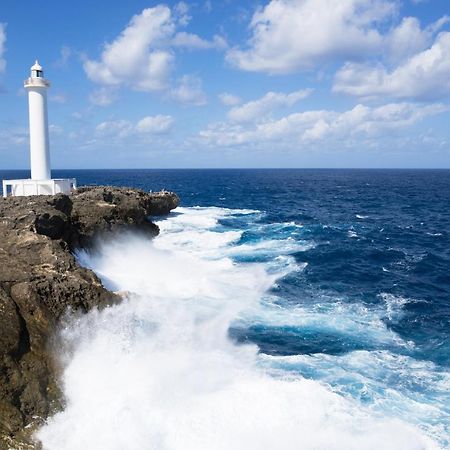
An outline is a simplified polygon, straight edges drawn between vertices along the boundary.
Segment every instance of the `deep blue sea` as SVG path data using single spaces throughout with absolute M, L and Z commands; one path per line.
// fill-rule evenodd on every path
M 113 170 L 55 171 L 54 177 L 75 176 L 80 184 L 130 186 L 153 191 L 164 189 L 176 191 L 181 199 L 181 209 L 160 220 L 161 240 L 156 242 L 157 251 L 175 255 L 167 262 L 158 252 L 151 258 L 170 271 L 173 263 L 174 276 L 167 280 L 164 270 L 152 283 L 174 302 L 170 315 L 162 306 L 151 311 L 179 325 L 176 334 L 159 335 L 159 344 L 184 360 L 167 342 L 191 342 L 188 353 L 201 369 L 200 383 L 210 384 L 215 405 L 221 405 L 219 412 L 204 405 L 193 378 L 193 388 L 177 394 L 177 399 L 187 396 L 200 404 L 185 429 L 195 430 L 199 423 L 215 428 L 203 413 L 220 417 L 221 411 L 259 419 L 252 436 L 264 436 L 250 444 L 237 423 L 225 423 L 214 436 L 225 443 L 222 448 L 276 448 L 264 430 L 290 438 L 285 441 L 278 435 L 277 448 L 409 448 L 450 448 L 450 170 L 321 170 L 281 169 L 277 170 Z M 105 283 L 128 291 L 143 283 L 142 279 L 126 284 L 147 262 L 137 263 L 132 275 L 118 282 L 119 268 L 106 267 L 105 258 L 110 261 L 116 256 L 103 249 L 96 255 L 79 255 L 80 261 L 96 270 Z M 173 432 L 152 422 L 144 425 L 155 432 L 142 438 L 151 441 L 159 431 L 164 437 L 159 448 L 207 448 L 208 437 L 186 438 L 182 425 L 174 426 L 186 445 L 177 447 Z M 256 381 L 228 390 L 226 402 L 219 393 L 228 367 L 234 381 L 242 372 L 267 376 L 273 381 Z M 213 360 L 219 353 L 223 359 L 223 380 L 217 381 Z M 134 253 L 129 246 L 117 249 L 117 254 L 126 255 L 131 267 Z M 161 409 L 161 415 L 168 424 L 180 411 Z M 223 327 L 227 342 L 207 338 Z M 226 441 L 234 433 L 248 444 L 240 446 Z M 42 433 L 44 437 L 58 430 L 57 421 Z M 25 176 L 17 172 L 0 172 L 1 178 Z M 162 357 L 159 367 L 164 367 L 164 357 L 149 350 L 149 360 Z M 228 306 L 213 313 L 208 309 L 211 304 Z M 358 422 L 365 431 L 373 427 L 363 439 Z M 247 392 L 262 383 L 254 396 Z M 235 357 L 245 350 L 254 355 Z M 53 448 L 65 448 L 60 439 Z M 161 319 L 156 328 L 162 329 L 166 326 Z M 296 440 L 295 429 L 304 440 Z

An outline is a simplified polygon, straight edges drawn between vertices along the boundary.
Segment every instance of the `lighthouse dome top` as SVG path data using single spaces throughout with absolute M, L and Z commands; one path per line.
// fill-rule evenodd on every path
M 38 71 L 42 71 L 43 69 L 41 65 L 39 63 L 37 59 L 36 60 L 34 64 L 31 68 L 32 72 L 34 70 Z
M 34 78 L 43 78 L 44 75 L 42 66 L 39 63 L 37 59 L 36 59 L 35 63 L 31 68 L 31 77 Z
M 44 78 L 44 74 L 42 66 L 39 63 L 37 59 L 32 67 L 31 65 L 31 73 L 29 78 L 24 81 L 24 88 L 46 88 L 50 86 L 49 81 Z

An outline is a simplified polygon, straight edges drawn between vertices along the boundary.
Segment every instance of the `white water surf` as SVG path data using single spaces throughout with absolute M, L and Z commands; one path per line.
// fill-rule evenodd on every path
M 382 417 L 355 401 L 333 392 L 329 386 L 288 371 L 273 373 L 259 364 L 256 345 L 237 345 L 228 338 L 228 329 L 233 322 L 249 316 L 249 311 L 257 310 L 268 289 L 281 277 L 293 270 L 301 270 L 281 247 L 285 244 L 292 251 L 293 242 L 278 243 L 280 258 L 268 263 L 234 263 L 229 256 L 235 253 L 240 233 L 215 231 L 217 220 L 227 215 L 252 213 L 252 211 L 233 211 L 216 208 L 181 208 L 178 213 L 160 222 L 161 235 L 153 241 L 134 235 L 123 235 L 119 240 L 102 242 L 94 254 L 80 253 L 79 260 L 98 274 L 108 288 L 128 292 L 128 299 L 119 305 L 72 319 L 61 333 L 61 358 L 65 366 L 62 381 L 67 404 L 64 410 L 50 419 L 37 433 L 45 450 L 157 450 L 324 449 L 332 450 L 397 449 L 413 450 L 440 448 L 417 428 L 397 418 Z M 267 242 L 268 250 L 273 249 L 273 242 Z M 258 243 L 258 251 L 265 245 Z

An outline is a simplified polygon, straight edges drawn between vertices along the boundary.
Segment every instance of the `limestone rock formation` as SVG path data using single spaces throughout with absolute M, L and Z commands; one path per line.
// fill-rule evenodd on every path
M 168 192 L 150 193 L 134 189 L 106 187 L 86 187 L 71 195 L 20 197 L 10 197 L 0 200 L 0 448 L 34 448 L 19 446 L 20 438 L 27 426 L 46 417 L 62 405 L 57 382 L 58 368 L 52 359 L 51 340 L 60 319 L 68 310 L 85 312 L 95 307 L 103 307 L 120 299 L 105 288 L 93 272 L 78 265 L 72 253 L 76 248 L 91 246 L 97 234 L 116 232 L 125 229 L 136 229 L 155 237 L 160 229 L 147 218 L 152 215 L 165 215 L 178 205 L 179 200 L 176 194 Z

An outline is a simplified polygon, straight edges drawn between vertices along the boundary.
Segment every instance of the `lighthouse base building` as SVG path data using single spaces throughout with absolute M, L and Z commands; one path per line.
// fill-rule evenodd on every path
M 60 193 L 69 194 L 77 189 L 76 178 L 72 178 L 70 179 L 59 179 L 39 180 L 27 179 L 7 180 L 3 180 L 2 184 L 3 192 L 3 197 L 12 196 L 48 195 L 54 195 Z
M 49 141 L 48 120 L 47 111 L 47 98 L 46 93 L 51 84 L 44 78 L 42 69 L 37 60 L 31 68 L 31 76 L 24 83 L 24 87 L 28 91 L 29 109 L 30 141 L 31 179 L 7 180 L 3 180 L 2 186 L 3 190 L 3 196 L 54 195 L 60 193 L 70 194 L 76 187 L 76 179 L 52 179 L 51 175 Z

